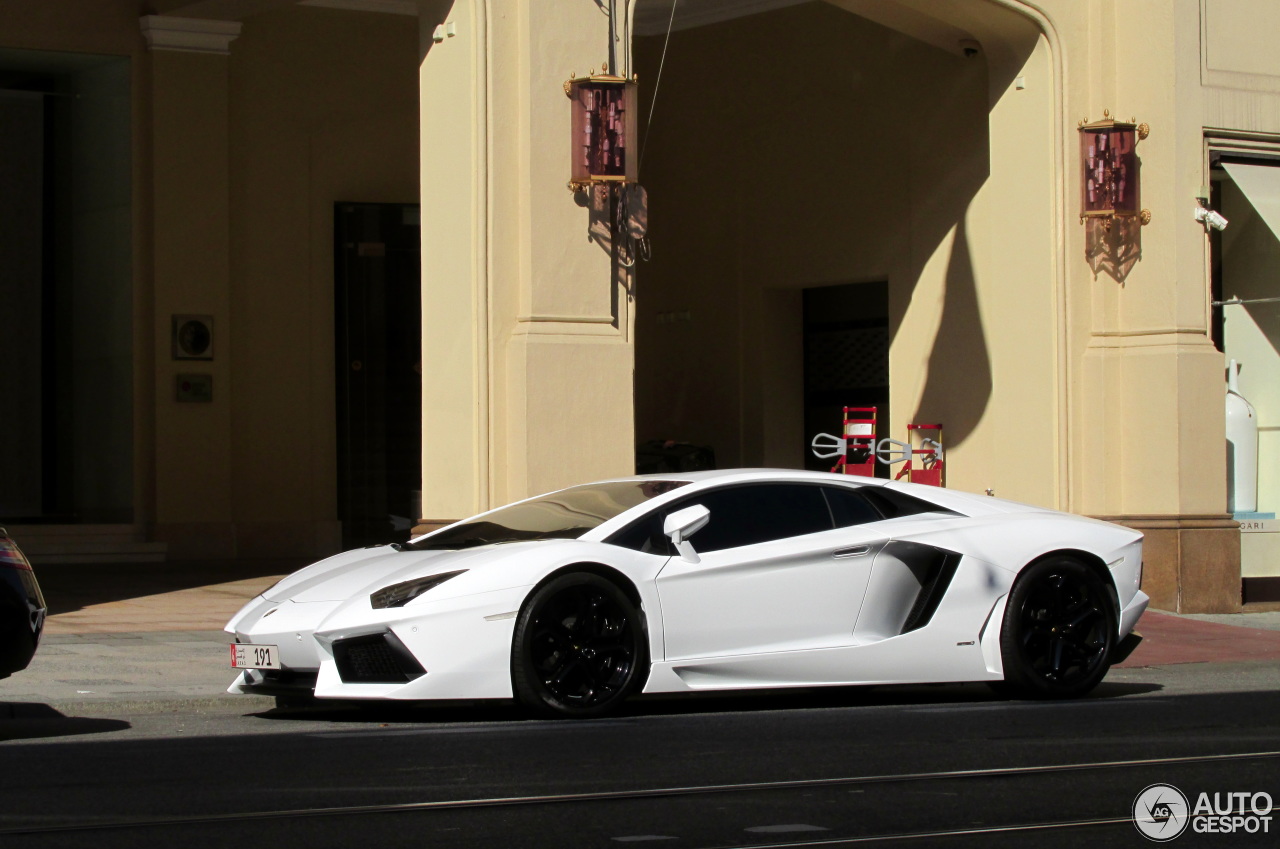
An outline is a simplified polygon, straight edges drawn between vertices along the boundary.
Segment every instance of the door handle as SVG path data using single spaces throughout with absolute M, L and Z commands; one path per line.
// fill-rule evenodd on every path
M 867 545 L 863 545 L 834 551 L 832 555 L 835 559 L 857 557 L 868 554 L 871 550 L 871 546 Z

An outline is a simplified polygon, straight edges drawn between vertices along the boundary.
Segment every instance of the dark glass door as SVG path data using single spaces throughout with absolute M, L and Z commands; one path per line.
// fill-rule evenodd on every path
M 408 528 L 418 519 L 421 482 L 421 351 L 419 206 L 415 205 L 341 203 L 335 207 L 335 305 L 339 515 L 345 548 L 407 539 Z
M 888 318 L 888 287 L 886 282 L 870 282 L 804 289 L 804 365 L 806 469 L 828 472 L 836 460 L 816 458 L 808 445 L 816 433 L 840 435 L 843 430 L 843 407 L 877 407 L 877 439 L 894 435 L 889 423 Z M 882 477 L 891 473 L 887 466 L 877 462 L 877 475 Z M 895 438 L 905 439 L 905 433 Z

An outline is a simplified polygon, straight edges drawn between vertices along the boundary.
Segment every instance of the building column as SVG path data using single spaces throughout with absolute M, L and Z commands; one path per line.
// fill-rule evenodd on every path
M 229 188 L 228 57 L 230 44 L 240 31 L 239 23 L 146 15 L 140 22 L 149 47 L 151 260 L 153 305 L 152 341 L 156 366 L 154 405 L 155 495 L 155 538 L 168 544 L 169 556 L 173 560 L 235 557 L 231 487 L 231 454 L 229 316 Z M 174 357 L 172 320 L 176 314 L 212 317 L 212 359 L 181 359 Z M 201 400 L 179 400 L 179 377 L 196 376 L 184 398 Z M 202 399 L 205 378 L 211 383 L 212 398 Z
M 518 498 L 583 481 L 633 472 L 633 353 L 627 275 L 618 271 L 607 240 L 589 238 L 589 227 L 596 217 L 585 196 L 568 191 L 570 152 L 569 102 L 562 87 L 566 77 L 599 69 L 607 54 L 608 21 L 594 5 L 480 0 L 421 0 L 421 145 L 423 261 L 423 518 L 429 522 L 459 518 Z
M 1151 125 L 1150 137 L 1139 143 L 1142 206 L 1153 211 L 1152 223 L 1139 231 L 1140 258 L 1125 273 L 1093 272 L 1084 258 L 1086 229 L 1080 226 L 1069 249 L 1074 279 L 1075 313 L 1084 341 L 1079 377 L 1082 388 L 1074 416 L 1079 498 L 1074 509 L 1129 525 L 1146 533 L 1144 586 L 1156 607 L 1184 612 L 1232 612 L 1240 610 L 1239 526 L 1226 512 L 1224 359 L 1211 342 L 1205 231 L 1191 216 L 1203 169 L 1202 129 L 1198 122 L 1198 51 L 1175 49 L 1170 45 L 1198 44 L 1198 19 L 1161 2 L 1140 2 L 1093 10 L 1089 32 L 1090 58 L 1074 91 L 1074 112 L 1095 121 L 1106 107 L 1121 121 L 1134 117 Z M 1070 192 L 1079 192 L 1080 166 L 1077 155 L 1070 171 Z

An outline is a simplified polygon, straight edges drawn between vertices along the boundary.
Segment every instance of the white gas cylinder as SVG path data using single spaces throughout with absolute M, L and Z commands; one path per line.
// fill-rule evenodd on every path
M 1258 451 L 1258 424 L 1255 408 L 1238 392 L 1238 378 L 1239 366 L 1235 360 L 1230 360 L 1228 372 L 1228 389 L 1225 402 L 1228 461 L 1228 513 L 1256 512 L 1257 508 Z

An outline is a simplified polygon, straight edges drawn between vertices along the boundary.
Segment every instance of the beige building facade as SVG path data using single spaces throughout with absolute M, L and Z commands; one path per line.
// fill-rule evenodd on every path
M 1120 521 L 1148 532 L 1144 587 L 1163 609 L 1224 612 L 1279 596 L 1280 558 L 1267 517 L 1280 500 L 1280 398 L 1275 309 L 1280 253 L 1266 182 L 1280 159 L 1280 62 L 1269 43 L 1280 13 L 1269 0 L 546 0 L 74 0 L 45 4 L 0 0 L 0 107 L 15 118 L 0 143 L 25 157 L 1 176 L 19 202 L 7 204 L 5 300 L 23 306 L 4 334 L 4 374 L 38 417 L 7 426 L 8 443 L 35 446 L 7 457 L 1 514 L 64 556 L 113 539 L 120 557 L 314 557 L 413 524 L 446 521 L 550 488 L 635 471 L 638 445 L 688 443 L 713 452 L 718 466 L 805 467 L 815 432 L 839 432 L 839 406 L 877 405 L 881 436 L 905 439 L 907 423 L 942 423 L 949 486 Z M 613 54 L 614 71 L 639 78 L 639 182 L 646 193 L 568 190 L 573 141 L 565 80 L 600 70 Z M 1141 203 L 1150 223 L 1082 224 L 1079 124 L 1109 116 L 1150 127 L 1139 146 Z M 1239 387 L 1258 412 L 1260 483 L 1247 534 L 1229 510 L 1224 378 L 1229 358 L 1243 362 Z M 195 317 L 212 347 L 191 359 L 176 333 Z M 1230 221 L 1218 232 L 1194 215 L 1212 207 Z M 420 279 L 405 271 L 420 238 Z

